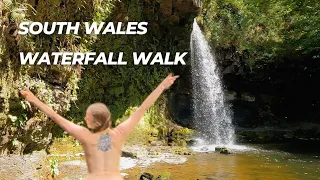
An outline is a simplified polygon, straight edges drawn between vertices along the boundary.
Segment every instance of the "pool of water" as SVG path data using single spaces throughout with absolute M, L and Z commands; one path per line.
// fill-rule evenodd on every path
M 128 179 L 137 179 L 143 172 L 147 172 L 157 176 L 162 173 L 169 173 L 172 180 L 205 180 L 211 178 L 217 180 L 252 180 L 283 180 L 320 180 L 320 156 L 313 152 L 311 153 L 290 152 L 290 149 L 286 151 L 282 150 L 283 146 L 281 145 L 250 145 L 248 146 L 236 146 L 235 153 L 227 155 L 211 152 L 198 152 L 194 155 L 189 157 L 185 163 L 176 165 L 163 163 L 155 164 L 145 168 L 137 167 L 130 169 L 124 171 L 129 174 Z M 293 150 L 299 149 L 298 147 Z M 246 149 L 243 151 L 240 149 Z

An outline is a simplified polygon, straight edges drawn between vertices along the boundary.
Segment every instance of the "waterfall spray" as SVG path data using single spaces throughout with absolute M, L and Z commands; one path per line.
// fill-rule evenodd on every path
M 234 142 L 234 128 L 232 125 L 231 111 L 225 102 L 223 88 L 215 58 L 211 51 L 211 49 L 195 19 L 193 26 L 193 30 L 191 36 L 191 40 L 190 44 L 191 48 L 192 76 L 193 96 L 194 124 L 199 133 L 200 138 L 204 140 L 206 144 L 227 145 L 232 145 Z

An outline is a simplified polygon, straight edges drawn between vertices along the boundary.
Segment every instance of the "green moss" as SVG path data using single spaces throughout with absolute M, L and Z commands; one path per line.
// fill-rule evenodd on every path
M 181 136 L 189 136 L 193 134 L 193 130 L 192 130 L 188 128 L 181 128 L 179 129 L 175 131 L 174 130 L 174 135 Z
M 138 125 L 131 134 L 128 139 L 127 144 L 156 144 L 165 145 L 168 141 L 168 137 L 172 135 L 173 144 L 171 145 L 186 147 L 188 141 L 190 141 L 192 134 L 193 136 L 194 131 L 188 128 L 176 127 L 170 120 L 165 118 L 162 113 L 158 112 L 157 105 L 159 104 L 156 104 L 147 111 Z M 123 116 L 115 121 L 115 125 L 119 125 L 123 121 L 127 120 L 137 107 L 129 107 L 125 112 Z
M 169 122 L 169 120 L 165 119 L 159 117 L 159 113 L 155 113 L 155 109 L 157 105 L 155 105 L 150 108 L 144 115 L 140 121 L 138 125 L 134 130 L 129 137 L 127 141 L 127 144 L 148 144 L 155 141 L 160 140 L 164 140 L 164 137 L 168 136 L 168 131 L 163 132 L 159 133 L 159 129 L 165 129 L 166 127 L 164 124 L 165 122 Z M 123 116 L 115 121 L 116 126 L 128 119 L 137 108 L 138 107 L 129 107 L 125 112 Z
M 190 129 L 186 128 L 178 127 L 179 128 L 174 128 L 172 131 L 172 141 L 173 139 L 172 145 L 176 146 L 180 146 L 185 147 L 187 146 L 187 141 L 188 143 L 191 139 L 192 134 L 193 136 L 194 131 Z
M 171 173 L 169 172 L 164 172 L 162 173 L 157 177 L 160 178 L 163 180 L 167 180 L 171 178 Z
M 182 155 L 193 155 L 193 151 L 192 153 L 189 148 L 185 147 L 176 147 L 178 148 L 174 149 L 173 153 L 175 154 Z
M 29 153 L 33 149 L 44 148 L 50 141 L 51 121 L 47 121 L 47 117 L 36 109 L 29 107 L 25 101 L 19 95 L 18 89 L 28 87 L 36 94 L 38 98 L 46 103 L 59 113 L 63 114 L 70 109 L 70 102 L 77 100 L 77 93 L 80 69 L 68 66 L 20 66 L 19 52 L 29 52 L 76 51 L 85 51 L 86 45 L 80 42 L 79 38 L 71 35 L 58 35 L 48 36 L 43 34 L 36 36 L 32 35 L 16 36 L 16 27 L 12 26 L 22 21 L 37 21 L 41 22 L 48 21 L 75 21 L 75 14 L 88 15 L 87 11 L 79 11 L 79 8 L 74 8 L 81 2 L 83 6 L 86 1 L 77 1 L 77 4 L 68 3 L 65 8 L 60 8 L 60 15 L 53 13 L 62 2 L 56 0 L 44 1 L 28 1 L 28 4 L 21 0 L 13 1 L 7 0 L 2 4 L 0 31 L 0 75 L 0 102 L 1 104 L 0 113 L 14 118 L 0 118 L 0 125 L 6 128 L 1 128 L 0 132 L 5 132 L 10 131 L 13 138 L 9 140 L 8 145 L 1 146 L 0 151 L 5 152 L 14 152 L 12 144 L 14 138 L 23 144 L 18 153 L 24 152 L 25 147 Z M 9 148 L 8 150 L 2 149 L 2 147 Z M 60 16 L 62 12 L 64 16 Z M 91 8 L 87 7 L 88 11 Z

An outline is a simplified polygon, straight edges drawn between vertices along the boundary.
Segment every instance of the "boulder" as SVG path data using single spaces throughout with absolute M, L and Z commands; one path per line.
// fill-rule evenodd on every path
M 152 174 L 144 172 L 140 177 L 139 180 L 153 180 L 153 176 L 154 177 Z
M 124 151 L 122 151 L 122 157 L 136 158 L 137 158 L 137 153 L 130 152 Z
M 217 152 L 223 154 L 231 154 L 231 152 L 228 148 L 224 147 L 218 146 L 215 148 L 215 152 Z

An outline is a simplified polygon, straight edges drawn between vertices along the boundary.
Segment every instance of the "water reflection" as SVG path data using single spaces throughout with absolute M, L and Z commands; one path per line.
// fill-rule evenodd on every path
M 190 156 L 187 162 L 180 165 L 160 164 L 156 164 L 145 169 L 143 171 L 157 175 L 163 172 L 169 172 L 173 180 L 205 180 L 208 178 L 219 180 L 281 180 L 299 180 L 303 179 L 312 180 L 320 180 L 320 158 L 313 156 L 304 156 L 276 151 L 259 150 L 259 151 L 238 152 L 235 154 L 227 155 L 215 153 L 198 153 L 194 156 Z M 132 175 L 137 174 L 131 177 L 138 177 L 137 168 L 126 171 Z M 140 168 L 139 173 L 142 172 Z

